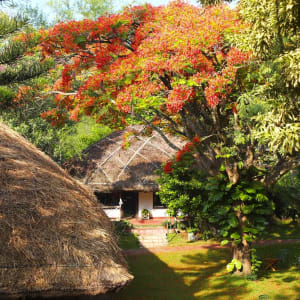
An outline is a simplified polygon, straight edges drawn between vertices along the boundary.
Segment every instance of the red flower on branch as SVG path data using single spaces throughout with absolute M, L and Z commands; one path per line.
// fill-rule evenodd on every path
M 173 171 L 172 166 L 173 166 L 173 162 L 172 161 L 168 161 L 164 166 L 164 173 L 167 174 L 171 173 Z

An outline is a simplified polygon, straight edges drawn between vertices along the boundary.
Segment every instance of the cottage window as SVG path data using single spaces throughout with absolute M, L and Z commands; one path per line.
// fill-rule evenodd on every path
M 153 193 L 153 208 L 166 208 L 166 206 L 162 204 L 160 199 L 159 195 L 158 195 L 155 193 Z
M 103 193 L 95 192 L 95 194 L 98 200 L 103 206 L 103 208 L 110 208 L 114 207 L 119 206 L 120 197 L 120 193 Z

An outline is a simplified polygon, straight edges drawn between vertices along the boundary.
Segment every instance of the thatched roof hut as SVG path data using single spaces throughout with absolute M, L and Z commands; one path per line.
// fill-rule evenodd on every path
M 120 191 L 142 191 L 144 192 L 157 191 L 159 187 L 156 181 L 157 176 L 155 171 L 160 168 L 162 163 L 167 161 L 177 152 L 167 144 L 157 132 L 154 132 L 150 135 L 143 135 L 144 127 L 140 126 L 133 126 L 121 131 L 115 132 L 104 138 L 92 145 L 83 152 L 83 160 L 73 162 L 66 166 L 71 175 L 79 179 L 84 183 L 88 185 L 95 191 L 107 192 Z M 168 136 L 168 139 L 180 149 L 184 142 L 180 137 Z M 129 137 L 130 146 L 124 149 L 124 134 L 132 131 L 136 133 Z
M 99 206 L 93 194 L 86 188 L 68 175 L 49 158 L 20 136 L 4 125 L 0 123 L 0 276 L 0 298 L 18 297 L 27 295 L 41 297 L 89 295 L 102 294 L 123 287 L 133 278 L 128 272 L 125 261 L 115 240 L 110 221 Z

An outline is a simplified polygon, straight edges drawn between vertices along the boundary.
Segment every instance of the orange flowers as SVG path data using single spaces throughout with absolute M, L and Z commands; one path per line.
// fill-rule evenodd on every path
M 192 142 L 188 142 L 183 146 L 181 150 L 177 151 L 175 155 L 175 160 L 176 162 L 180 162 L 186 153 L 193 153 L 193 152 L 195 149 L 195 145 L 201 143 L 201 139 L 197 136 L 195 136 Z M 175 162 L 171 160 L 167 162 L 166 163 L 164 166 L 164 173 L 168 174 L 171 173 L 172 173 L 173 169 L 172 167 L 174 163 Z
M 57 24 L 42 35 L 42 48 L 45 55 L 61 56 L 72 53 L 73 62 L 62 70 L 62 82 L 60 88 L 64 91 L 71 89 L 74 78 L 82 79 L 76 96 L 72 98 L 73 103 L 65 107 L 73 115 L 72 109 L 78 105 L 80 110 L 98 119 L 100 115 L 103 123 L 111 121 L 112 111 L 116 124 L 123 124 L 122 119 L 135 111 L 146 115 L 154 108 L 180 122 L 180 115 L 185 106 L 190 104 L 205 105 L 208 111 L 221 103 L 232 102 L 236 88 L 236 72 L 239 65 L 246 64 L 250 59 L 250 54 L 234 47 L 230 49 L 224 33 L 228 34 L 240 32 L 244 27 L 237 12 L 224 5 L 204 9 L 190 5 L 183 1 L 176 0 L 163 7 L 153 7 L 149 5 L 141 7 L 129 7 L 119 14 L 106 15 L 94 20 L 72 21 Z M 64 102 L 60 100 L 58 111 L 62 108 Z M 92 95 L 94 101 L 89 101 Z
M 169 93 L 167 101 L 167 110 L 174 114 L 179 112 L 182 108 L 185 103 L 186 102 L 190 100 L 194 95 L 195 94 L 193 88 L 181 85 L 173 88 Z

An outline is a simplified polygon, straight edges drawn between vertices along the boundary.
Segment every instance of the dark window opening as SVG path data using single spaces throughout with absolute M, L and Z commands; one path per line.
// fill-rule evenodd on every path
M 163 204 L 161 202 L 159 195 L 158 195 L 155 193 L 153 193 L 153 208 L 165 208 L 167 207 Z
M 95 194 L 98 200 L 103 206 L 105 208 L 110 208 L 114 207 L 119 206 L 120 197 L 120 193 L 117 192 L 113 193 L 105 193 L 95 192 Z
M 125 191 L 121 193 L 121 197 L 123 202 L 122 208 L 124 217 L 135 217 L 138 211 L 138 192 L 125 192 Z

